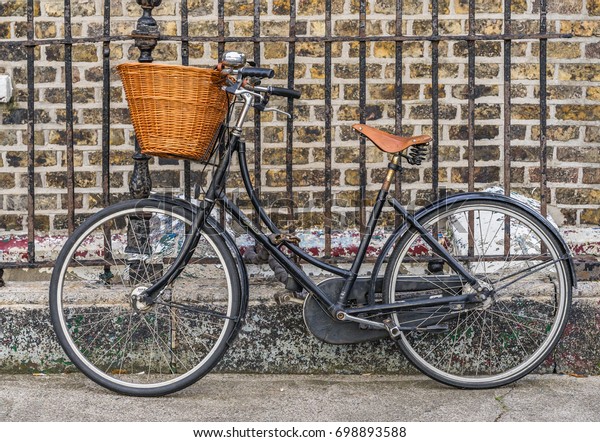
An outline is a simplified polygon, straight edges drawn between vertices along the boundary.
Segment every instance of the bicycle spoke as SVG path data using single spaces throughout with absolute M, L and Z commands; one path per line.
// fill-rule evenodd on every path
M 105 350 L 104 353 L 97 358 L 98 361 L 102 361 L 108 353 L 116 347 L 124 339 L 121 337 L 119 337 L 112 346 Z M 139 319 L 136 324 L 133 328 L 130 328 L 131 332 L 135 332 L 141 323 L 141 319 Z M 110 372 L 110 367 L 112 367 L 112 361 L 111 363 L 105 370 L 106 372 Z M 129 323 L 130 324 L 131 322 L 131 317 Z M 127 339 L 129 339 L 128 336 Z
M 169 302 L 155 301 L 155 304 L 159 305 L 163 305 L 169 307 L 176 308 L 195 313 L 208 315 L 223 319 L 236 320 L 236 318 L 230 317 L 221 313 L 214 311 L 192 307 L 177 303 Z
M 496 288 L 497 292 L 505 288 L 510 286 L 515 283 L 523 279 L 528 276 L 530 275 L 528 274 L 523 276 L 522 276 L 508 283 Z M 539 267 L 538 270 L 540 270 L 554 264 L 561 260 L 553 260 L 555 261 L 550 261 Z M 508 276 L 511 277 L 515 275 L 513 275 Z M 521 273 L 520 271 L 516 274 Z M 505 279 L 509 278 L 507 277 L 508 278 L 503 278 Z M 532 269 L 527 269 L 530 270 Z

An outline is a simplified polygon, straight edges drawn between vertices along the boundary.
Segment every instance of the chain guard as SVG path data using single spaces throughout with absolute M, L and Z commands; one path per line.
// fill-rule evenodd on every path
M 372 341 L 389 337 L 387 330 L 366 328 L 362 325 L 355 322 L 339 321 L 331 317 L 313 294 L 309 294 L 304 303 L 303 315 L 306 326 L 313 335 L 322 341 L 333 344 L 348 344 Z M 442 294 L 446 296 L 455 296 L 461 293 L 464 283 L 458 275 L 430 275 L 428 279 L 419 276 L 413 277 L 409 276 L 397 279 L 395 292 L 406 293 L 406 300 L 416 296 L 420 297 L 435 296 Z M 437 327 L 440 321 L 436 319 L 429 319 L 433 313 L 449 312 L 454 309 L 450 307 L 419 308 L 396 314 L 400 326 L 407 327 Z M 357 279 L 348 298 L 349 305 L 354 306 L 369 305 L 367 298 L 372 281 L 371 277 L 362 277 Z M 335 301 L 345 282 L 343 278 L 335 277 L 323 281 L 318 285 L 331 300 Z M 375 285 L 376 302 L 384 301 L 376 298 L 378 293 L 381 297 L 383 286 L 383 278 L 376 278 Z M 439 287 L 442 282 L 445 289 L 441 294 Z
M 351 344 L 378 340 L 389 337 L 388 330 L 363 328 L 359 323 L 339 321 L 331 317 L 321 305 L 313 294 L 309 294 L 304 303 L 303 314 L 306 326 L 313 336 L 327 343 L 334 344 Z M 365 304 L 371 281 L 370 276 L 356 279 L 353 290 L 349 295 L 349 303 Z M 336 299 L 345 281 L 343 278 L 331 278 L 317 284 L 332 301 Z

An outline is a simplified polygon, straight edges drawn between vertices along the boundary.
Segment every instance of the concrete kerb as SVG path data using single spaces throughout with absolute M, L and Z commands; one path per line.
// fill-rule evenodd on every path
M 341 373 L 348 374 L 373 373 L 389 374 L 393 373 L 410 374 L 416 372 L 390 340 L 353 345 L 336 346 L 324 343 L 311 336 L 304 324 L 300 304 L 277 305 L 274 301 L 274 294 L 282 290 L 282 286 L 268 278 L 254 275 L 251 279 L 249 307 L 244 325 L 234 344 L 216 369 L 221 372 L 295 374 Z M 11 373 L 62 372 L 69 362 L 59 345 L 52 329 L 49 317 L 47 281 L 19 282 L 9 280 L 6 287 L 0 289 L 0 372 Z M 559 346 L 539 369 L 538 373 L 574 373 L 587 375 L 600 374 L 600 281 L 581 281 L 575 291 L 571 317 Z
M 283 290 L 282 286 L 273 280 L 269 266 L 250 265 L 250 303 L 245 323 L 236 341 L 217 369 L 224 372 L 265 373 L 354 373 L 415 373 L 413 369 L 390 340 L 355 345 L 336 346 L 324 343 L 311 336 L 303 321 L 301 306 L 296 304 L 279 306 L 274 301 L 274 294 Z M 6 270 L 4 274 L 5 287 L 0 288 L 0 371 L 9 373 L 58 372 L 63 371 L 68 361 L 57 341 L 50 323 L 48 307 L 48 285 L 51 269 Z M 561 233 L 566 239 L 576 258 L 579 283 L 573 295 L 574 300 L 571 318 L 559 346 L 538 371 L 589 374 L 600 374 L 600 228 L 562 228 Z M 304 232 L 306 237 L 312 238 L 313 243 L 303 241 L 303 248 L 314 246 L 319 255 L 321 241 L 317 232 Z M 350 233 L 347 237 L 337 238 L 341 248 L 349 254 L 356 239 Z M 304 269 L 318 279 L 325 276 L 316 269 L 308 267 Z M 5 249 L 2 258 L 6 258 L 20 246 L 16 245 L 14 250 Z M 248 246 L 243 239 L 237 243 L 241 248 Z M 370 271 L 368 264 L 362 271 Z

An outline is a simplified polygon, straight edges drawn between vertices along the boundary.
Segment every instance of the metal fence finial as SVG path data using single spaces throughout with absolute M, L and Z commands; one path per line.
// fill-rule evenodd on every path
M 161 4 L 163 0 L 136 0 L 138 4 L 142 7 L 143 14 L 137 22 L 137 26 L 132 35 L 135 40 L 135 46 L 140 49 L 140 56 L 138 60 L 140 62 L 153 62 L 152 53 L 153 49 L 156 47 L 158 39 L 160 35 L 158 24 L 152 15 L 152 10 Z

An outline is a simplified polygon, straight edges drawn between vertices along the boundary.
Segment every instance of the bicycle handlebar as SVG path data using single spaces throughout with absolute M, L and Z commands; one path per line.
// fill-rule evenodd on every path
M 269 87 L 269 92 L 273 95 L 285 97 L 294 99 L 298 99 L 301 97 L 301 93 L 302 92 L 291 89 L 276 87 Z
M 261 92 L 283 97 L 294 99 L 299 99 L 301 96 L 301 92 L 293 89 L 284 88 L 271 86 L 247 85 L 241 82 L 239 79 L 243 78 L 252 77 L 261 79 L 264 78 L 273 78 L 275 74 L 274 70 L 269 68 L 252 67 L 245 67 L 238 70 L 227 69 L 222 71 L 228 75 L 238 75 L 238 81 L 237 85 L 231 83 L 226 90 L 231 93 L 235 93 L 242 84 L 246 91 L 250 92 L 253 91 L 257 93 Z
M 273 69 L 266 68 L 250 67 L 244 67 L 238 71 L 241 76 L 244 77 L 270 78 L 273 78 L 275 73 Z
M 301 96 L 301 92 L 296 90 L 278 87 L 270 86 L 254 86 L 253 89 L 257 92 L 264 92 L 273 95 L 285 97 L 295 99 L 299 99 Z

